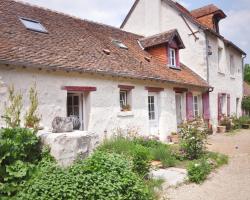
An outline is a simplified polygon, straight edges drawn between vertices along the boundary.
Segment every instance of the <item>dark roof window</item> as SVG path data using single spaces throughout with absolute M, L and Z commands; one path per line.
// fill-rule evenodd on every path
M 113 43 L 118 46 L 118 47 L 122 49 L 126 49 L 127 51 L 128 48 L 125 44 L 118 40 L 113 40 Z
M 33 31 L 44 33 L 48 33 L 48 32 L 44 26 L 38 21 L 25 18 L 20 18 L 21 21 L 26 28 Z

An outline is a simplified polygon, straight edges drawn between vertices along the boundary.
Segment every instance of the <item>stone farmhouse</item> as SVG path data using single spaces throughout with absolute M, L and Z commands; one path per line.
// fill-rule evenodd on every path
M 24 98 L 24 113 L 28 103 L 28 93 L 30 86 L 36 84 L 39 97 L 39 111 L 42 116 L 41 124 L 45 130 L 51 129 L 51 123 L 56 116 L 64 117 L 74 115 L 81 120 L 81 130 L 97 133 L 101 138 L 106 134 L 110 134 L 119 129 L 130 129 L 136 130 L 143 135 L 155 135 L 165 142 L 170 132 L 176 132 L 178 124 L 196 117 L 202 117 L 208 122 L 216 125 L 222 114 L 230 115 L 234 114 L 241 115 L 240 103 L 243 95 L 242 66 L 245 53 L 232 43 L 228 41 L 219 34 L 218 21 L 226 16 L 222 11 L 213 6 L 190 12 L 185 9 L 179 4 L 172 1 L 148 0 L 136 1 L 124 22 L 122 26 L 123 30 L 106 25 L 92 22 L 24 3 L 11 0 L 1 0 L 0 7 L 0 116 L 4 111 L 4 107 L 8 94 L 8 86 L 14 85 L 17 91 L 21 91 Z M 4 121 L 0 118 L 0 125 L 5 126 Z M 210 11 L 213 7 L 218 10 Z
M 167 30 L 173 29 L 177 29 L 186 47 L 184 50 L 180 51 L 181 62 L 189 67 L 206 81 L 214 89 L 209 92 L 210 118 L 210 123 L 216 127 L 219 120 L 224 116 L 241 115 L 241 102 L 243 94 L 243 64 L 246 53 L 234 44 L 223 37 L 220 33 L 219 24 L 220 20 L 226 18 L 226 14 L 220 9 L 214 5 L 210 5 L 190 11 L 185 8 L 176 1 L 168 0 L 136 0 L 130 11 L 121 26 L 122 30 L 130 31 L 141 35 L 148 36 L 161 33 Z M 162 45 L 162 51 L 156 53 L 158 56 L 170 53 Z M 182 93 L 181 97 L 183 100 L 182 112 L 185 113 L 185 98 L 186 94 Z M 201 97 L 194 95 L 194 102 L 198 97 L 198 104 L 202 104 Z M 194 111 L 194 115 L 202 115 L 202 110 Z M 184 116 L 180 121 L 185 120 L 185 114 L 178 116 Z

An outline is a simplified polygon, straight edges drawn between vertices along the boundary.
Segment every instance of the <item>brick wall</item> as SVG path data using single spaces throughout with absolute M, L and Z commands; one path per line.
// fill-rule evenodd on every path
M 161 62 L 165 64 L 169 63 L 168 62 L 168 58 L 167 54 L 168 56 L 167 47 L 165 45 L 161 45 L 161 46 L 154 47 L 149 49 L 148 52 L 157 59 Z

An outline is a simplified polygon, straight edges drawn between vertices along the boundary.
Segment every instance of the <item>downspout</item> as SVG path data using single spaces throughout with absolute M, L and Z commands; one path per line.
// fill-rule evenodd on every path
M 242 58 L 242 92 L 243 96 L 242 94 L 242 100 L 244 97 L 244 68 L 245 70 L 244 64 L 244 60 L 246 57 L 246 55 L 243 55 Z M 241 115 L 245 113 L 243 113 L 242 105 L 241 108 Z

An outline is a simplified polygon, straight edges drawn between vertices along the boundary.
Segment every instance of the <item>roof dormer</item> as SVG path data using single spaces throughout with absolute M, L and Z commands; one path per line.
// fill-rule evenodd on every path
M 211 29 L 219 33 L 219 21 L 222 19 L 226 18 L 226 14 L 220 9 L 216 6 L 212 4 L 208 5 L 191 11 L 191 14 L 201 23 Z
M 175 29 L 166 32 L 148 37 L 143 38 L 139 40 L 140 44 L 143 48 L 159 61 L 167 66 L 171 68 L 179 69 L 180 67 L 179 50 L 185 48 L 184 44 L 177 30 Z

